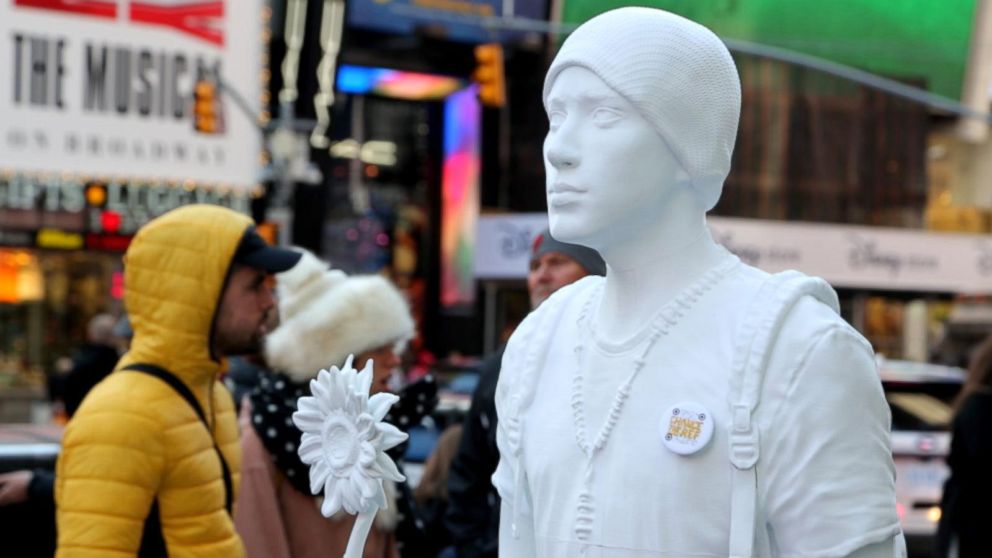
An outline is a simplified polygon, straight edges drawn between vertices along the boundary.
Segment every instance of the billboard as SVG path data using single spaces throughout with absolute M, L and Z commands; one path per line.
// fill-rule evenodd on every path
M 137 183 L 214 186 L 221 190 L 247 191 L 258 183 L 262 137 L 255 124 L 261 101 L 262 0 L 0 0 L 0 165 L 4 175 L 79 177 L 120 180 Z M 247 112 L 237 107 L 224 87 L 232 88 L 246 101 Z
M 598 14 L 613 8 L 629 5 L 644 5 L 669 10 L 706 26 L 722 37 L 769 45 L 826 59 L 897 79 L 922 80 L 930 91 L 954 99 L 960 98 L 977 0 L 900 0 L 895 2 L 887 0 L 824 1 L 820 0 L 692 0 L 650 0 L 638 2 L 627 0 L 565 0 L 562 20 L 568 23 L 581 23 Z
M 466 309 L 475 302 L 474 262 L 476 231 L 479 213 L 481 121 L 481 107 L 479 102 L 477 86 L 471 86 L 446 98 L 444 106 L 444 127 L 442 177 L 441 252 L 441 289 L 440 298 L 443 307 L 449 311 Z
M 341 65 L 338 69 L 336 84 L 338 92 L 365 95 L 377 95 L 392 98 L 419 101 L 442 100 L 469 85 L 466 80 L 448 76 L 412 72 L 383 68 L 349 65 Z

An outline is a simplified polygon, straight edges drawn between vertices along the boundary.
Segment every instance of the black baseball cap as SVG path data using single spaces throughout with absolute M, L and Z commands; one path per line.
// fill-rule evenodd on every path
M 301 252 L 294 250 L 270 246 L 259 234 L 253 225 L 246 230 L 233 258 L 234 263 L 258 269 L 270 273 L 278 273 L 286 271 L 295 266 L 302 256 Z

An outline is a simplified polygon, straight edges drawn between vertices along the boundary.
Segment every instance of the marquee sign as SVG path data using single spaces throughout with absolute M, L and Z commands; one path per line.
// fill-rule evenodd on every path
M 84 245 L 91 249 L 123 251 L 138 229 L 152 219 L 180 206 L 194 203 L 220 205 L 250 215 L 251 195 L 235 188 L 225 190 L 112 181 L 85 181 L 71 177 L 41 175 L 36 179 L 23 175 L 0 176 L 0 245 L 57 249 L 79 249 Z
M 0 170 L 22 174 L 55 173 L 100 178 L 124 178 L 144 182 L 184 181 L 246 190 L 257 185 L 261 136 L 254 121 L 260 107 L 260 79 L 262 44 L 261 0 L 0 0 Z M 252 115 L 242 112 L 225 93 L 221 84 L 238 92 L 249 105 Z M 201 126 L 205 112 L 209 112 L 210 126 Z

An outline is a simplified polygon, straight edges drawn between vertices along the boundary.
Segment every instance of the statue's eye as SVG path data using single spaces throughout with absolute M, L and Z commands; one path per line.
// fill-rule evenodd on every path
M 605 127 L 614 124 L 622 118 L 622 113 L 615 109 L 607 107 L 598 107 L 593 110 L 592 115 L 593 121 L 596 125 Z
M 561 126 L 565 119 L 565 112 L 558 110 L 549 112 L 549 120 L 550 128 L 554 130 Z

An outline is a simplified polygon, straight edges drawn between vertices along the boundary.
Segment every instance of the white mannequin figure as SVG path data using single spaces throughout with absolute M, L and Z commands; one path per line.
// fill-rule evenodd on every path
M 558 75 L 548 97 L 550 129 L 545 145 L 550 230 L 556 239 L 593 248 L 608 257 L 610 276 L 597 320 L 608 339 L 623 339 L 644 326 L 659 307 L 717 262 L 723 254 L 709 236 L 705 221 L 705 210 L 693 192 L 687 174 L 651 125 L 637 114 L 637 109 L 586 68 L 571 65 Z
M 821 282 L 797 274 L 775 278 L 743 264 L 711 239 L 704 214 L 715 205 L 729 168 L 740 105 L 739 77 L 723 44 L 705 28 L 661 10 L 623 7 L 590 20 L 568 38 L 549 70 L 544 97 L 550 128 L 545 144 L 550 229 L 556 239 L 597 249 L 608 264 L 607 278 L 587 278 L 558 292 L 522 323 L 508 345 L 496 397 L 501 461 L 493 480 L 502 497 L 500 554 L 511 558 L 726 556 L 847 556 L 865 558 L 906 556 L 895 508 L 893 468 L 888 446 L 889 417 L 869 344 L 836 315 L 836 295 Z M 754 395 L 741 421 L 741 392 Z

